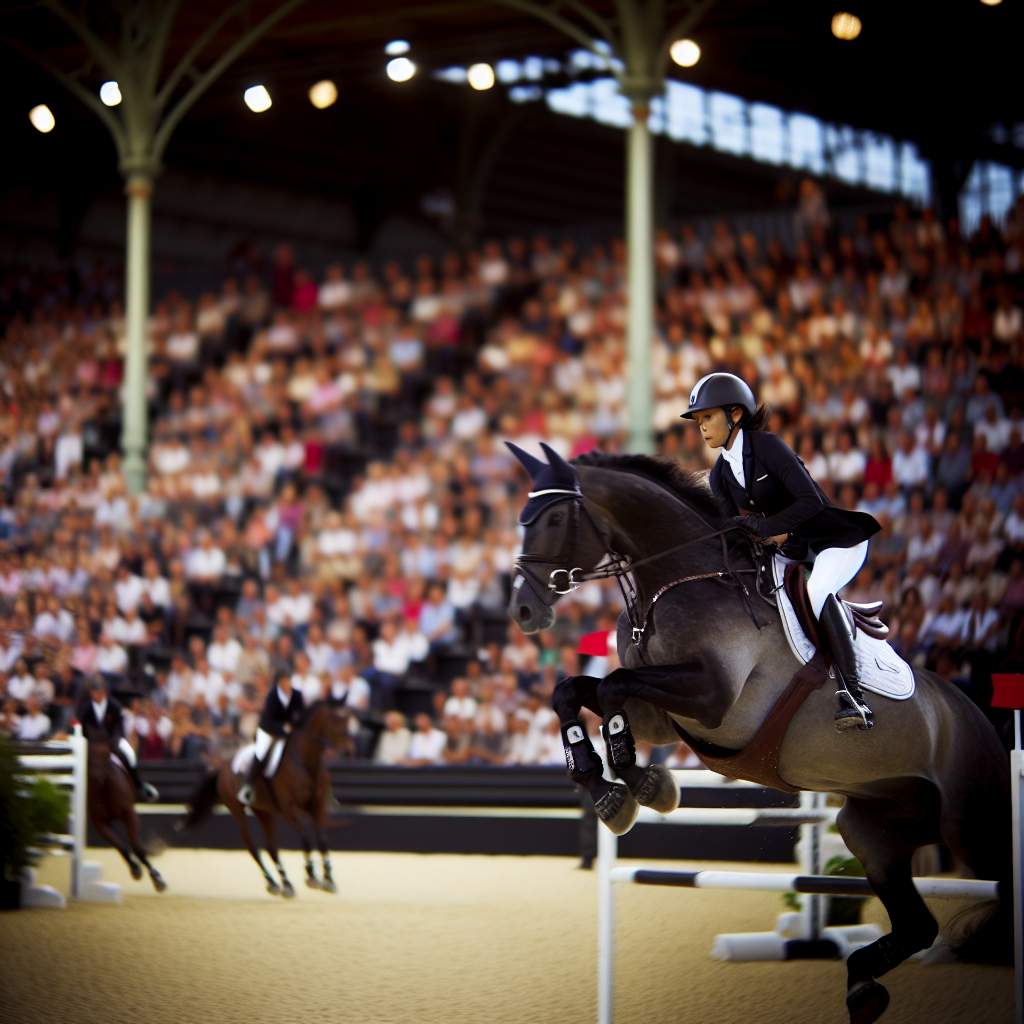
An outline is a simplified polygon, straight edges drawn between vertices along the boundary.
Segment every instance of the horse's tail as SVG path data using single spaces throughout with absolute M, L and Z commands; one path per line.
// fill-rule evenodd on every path
M 188 803 L 189 809 L 187 814 L 178 824 L 178 831 L 185 831 L 195 827 L 208 818 L 214 808 L 220 801 L 219 792 L 219 773 L 216 769 L 208 773 L 192 795 Z
M 945 931 L 950 948 L 960 961 L 993 964 L 1011 964 L 1013 959 L 1013 906 L 1012 835 L 1008 769 L 1003 760 L 993 767 L 985 784 L 977 785 L 964 805 L 961 826 L 961 850 L 965 865 L 974 877 L 996 881 L 999 886 L 998 898 L 968 906 L 954 914 L 947 923 Z

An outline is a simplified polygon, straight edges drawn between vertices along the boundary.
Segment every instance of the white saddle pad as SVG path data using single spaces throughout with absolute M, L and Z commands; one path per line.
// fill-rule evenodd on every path
M 856 630 L 854 646 L 861 686 L 871 692 L 896 700 L 904 700 L 913 696 L 916 684 L 911 666 L 897 654 L 887 640 L 872 637 L 861 630 Z M 786 567 L 791 563 L 787 559 L 777 553 L 772 564 L 778 606 L 783 629 L 795 657 L 803 664 L 809 663 L 816 649 L 804 632 L 792 603 L 782 586 Z
M 231 769 L 233 773 L 241 775 L 246 775 L 249 770 L 255 754 L 255 743 L 250 743 L 238 749 L 233 756 L 231 763 Z

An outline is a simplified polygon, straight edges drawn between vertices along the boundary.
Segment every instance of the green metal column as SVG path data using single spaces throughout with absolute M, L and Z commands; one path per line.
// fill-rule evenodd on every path
M 150 229 L 153 174 L 143 171 L 135 171 L 127 174 L 126 185 L 127 199 L 126 310 L 127 348 L 123 392 L 122 450 L 124 479 L 130 492 L 137 495 L 145 489 L 147 463 L 148 417 L 147 401 L 148 353 L 147 325 L 149 309 L 150 271 Z
M 627 360 L 628 383 L 627 400 L 630 451 L 648 454 L 654 452 L 652 354 L 655 292 L 654 282 L 652 142 L 648 122 L 648 98 L 631 101 L 633 120 L 627 136 L 627 176 L 626 233 L 628 268 L 627 282 L 628 296 Z

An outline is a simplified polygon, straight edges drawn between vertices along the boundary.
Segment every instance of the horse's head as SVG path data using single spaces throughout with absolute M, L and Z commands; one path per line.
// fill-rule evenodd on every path
M 352 714 L 343 701 L 338 701 L 330 698 L 312 705 L 306 726 L 319 735 L 325 747 L 335 749 L 344 756 L 354 755 L 355 745 L 350 730 Z
M 554 606 L 560 597 L 575 590 L 580 581 L 577 576 L 593 569 L 601 560 L 607 549 L 607 541 L 585 505 L 577 471 L 547 445 L 541 443 L 548 462 L 541 461 L 510 442 L 506 442 L 509 449 L 530 475 L 532 488 L 518 520 L 525 530 L 521 553 L 517 560 L 509 608 L 510 617 L 528 634 L 549 628 L 555 620 Z

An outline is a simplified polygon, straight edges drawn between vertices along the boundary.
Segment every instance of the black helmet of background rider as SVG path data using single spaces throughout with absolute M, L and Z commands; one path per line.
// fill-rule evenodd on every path
M 753 416 L 757 409 L 756 399 L 750 387 L 739 377 L 729 372 L 713 372 L 702 377 L 691 390 L 687 411 L 681 414 L 681 418 L 692 419 L 695 413 L 708 409 L 723 408 L 730 427 L 724 444 L 727 448 L 734 431 L 742 421 L 733 422 L 731 413 L 733 408 L 738 406 L 744 409 L 748 416 Z

